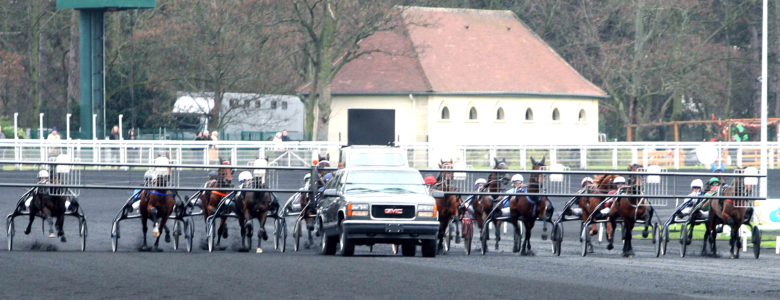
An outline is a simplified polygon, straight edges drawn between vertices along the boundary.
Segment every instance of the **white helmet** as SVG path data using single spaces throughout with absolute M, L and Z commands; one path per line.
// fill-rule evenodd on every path
M 696 179 L 691 182 L 691 188 L 692 188 L 696 187 L 701 188 L 703 187 L 703 183 L 701 179 Z
M 482 184 L 486 184 L 486 182 L 487 184 L 486 179 L 482 178 L 480 178 L 475 181 L 475 185 Z
M 156 173 L 152 170 L 147 170 L 144 175 L 144 180 L 151 180 L 155 178 L 156 177 Z
M 240 173 L 238 178 L 240 183 L 241 182 L 242 182 L 253 179 L 252 178 L 252 173 L 251 173 L 248 171 L 244 171 Z
M 590 177 L 584 177 L 581 182 L 581 186 L 583 186 L 583 187 L 587 184 L 593 184 L 594 182 L 592 178 Z
M 304 180 L 309 180 L 311 177 L 311 173 L 307 173 L 304 177 Z
M 620 176 L 613 178 L 613 184 L 625 184 L 626 182 L 625 178 L 621 176 Z
M 49 172 L 46 170 L 40 170 L 38 173 L 38 179 L 45 178 L 49 178 Z
M 518 181 L 520 182 L 524 182 L 524 179 L 522 175 L 520 174 L 516 174 L 512 176 L 511 181 L 513 182 Z

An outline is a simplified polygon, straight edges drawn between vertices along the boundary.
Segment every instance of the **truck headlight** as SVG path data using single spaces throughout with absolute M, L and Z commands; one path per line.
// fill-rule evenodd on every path
M 435 209 L 435 205 L 418 205 L 418 211 L 434 211 Z
M 436 205 L 418 205 L 418 211 L 417 216 L 420 217 L 438 217 L 438 214 Z
M 349 203 L 347 209 L 347 216 L 368 216 L 368 211 L 369 205 L 365 203 L 357 204 Z

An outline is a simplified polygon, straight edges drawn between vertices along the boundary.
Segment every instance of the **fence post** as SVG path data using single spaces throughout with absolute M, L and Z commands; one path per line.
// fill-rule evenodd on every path
M 632 159 L 631 163 L 634 164 L 634 163 L 638 163 L 638 148 L 636 147 L 632 147 L 631 150 L 632 155 Z
M 737 150 L 737 161 L 736 166 L 741 167 L 742 165 L 742 155 L 743 157 L 742 147 L 739 147 Z
M 551 161 L 550 165 L 555 165 L 557 161 L 556 148 L 552 147 L 551 147 L 550 151 Z
M 678 145 L 674 150 L 674 167 L 675 169 L 679 169 L 680 167 L 680 149 Z
M 527 151 L 526 147 L 524 146 L 523 146 L 520 151 L 520 168 L 521 170 L 525 170 L 526 169 Z
M 614 149 L 613 147 L 612 156 L 612 165 L 613 169 L 617 169 L 618 163 L 618 151 L 617 146 L 616 144 Z
M 645 147 L 643 151 L 643 156 L 642 154 L 643 162 L 643 166 L 648 166 L 649 164 L 648 157 L 649 155 L 647 154 L 651 151 L 650 148 Z
M 580 150 L 580 168 L 584 170 L 587 169 L 587 149 L 584 147 L 583 146 Z

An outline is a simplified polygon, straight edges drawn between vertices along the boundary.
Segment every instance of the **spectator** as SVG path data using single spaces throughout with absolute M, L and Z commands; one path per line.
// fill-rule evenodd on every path
M 282 138 L 282 134 L 281 132 L 277 132 L 274 137 L 273 141 L 275 146 L 275 150 L 280 151 L 278 150 L 283 150 L 282 143 L 283 139 Z
M 131 129 L 128 133 L 128 139 L 131 140 L 135 140 L 138 138 L 136 138 L 134 130 Z
M 216 131 L 212 131 L 211 136 L 211 140 L 216 141 L 220 140 L 218 138 L 218 132 Z
M 281 139 L 283 142 L 290 141 L 292 140 L 289 138 L 287 130 L 283 130 L 282 132 L 282 136 Z
M 217 145 L 215 144 L 210 144 L 209 147 L 209 164 L 220 164 L 219 154 L 217 149 Z M 211 134 L 211 138 L 208 138 L 208 131 L 204 131 L 204 139 L 207 140 L 218 141 L 218 132 L 214 130 Z
M 0 139 L 6 139 L 6 137 L 4 133 L 2 132 L 2 128 L 0 125 Z
M 52 129 L 52 131 L 47 138 L 48 141 L 57 141 L 61 140 L 61 138 L 57 131 L 57 127 L 55 125 Z M 56 157 L 60 155 L 61 154 L 61 150 L 56 146 L 49 146 L 48 153 L 49 153 L 49 157 Z M 53 142 L 50 144 L 59 143 L 57 142 Z
M 196 136 L 194 140 L 199 141 L 199 140 L 203 140 L 203 133 L 202 131 L 198 131 Z
M 140 162 L 140 151 L 137 147 L 133 147 L 127 151 L 128 159 L 127 157 L 127 162 Z M 128 133 L 128 140 L 137 140 L 137 138 L 133 129 L 130 129 Z
M 211 140 L 209 131 L 208 130 L 204 130 L 203 133 L 202 140 Z
M 109 162 L 112 163 L 118 163 L 119 161 L 119 148 L 115 147 L 111 147 L 110 152 Z M 118 140 L 120 139 L 119 130 L 118 126 L 113 126 L 111 134 L 109 137 L 109 140 Z

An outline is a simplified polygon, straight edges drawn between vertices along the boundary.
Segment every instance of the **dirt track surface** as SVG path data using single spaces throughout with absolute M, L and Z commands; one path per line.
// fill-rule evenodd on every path
M 270 239 L 263 243 L 264 253 L 238 253 L 238 229 L 234 222 L 229 222 L 231 236 L 227 239 L 228 250 L 211 254 L 197 247 L 192 253 L 172 249 L 172 245 L 161 242 L 164 253 L 143 253 L 136 251 L 141 243 L 140 221 L 124 221 L 118 253 L 111 253 L 110 232 L 112 220 L 132 191 L 83 190 L 79 198 L 88 220 L 87 252 L 80 252 L 75 219 L 70 219 L 65 222 L 66 244 L 41 233 L 40 220 L 35 220 L 32 233 L 26 237 L 22 232 L 26 219 L 16 219 L 15 251 L 7 252 L 5 234 L 0 239 L 3 247 L 0 251 L 0 298 L 49 299 L 72 298 L 226 298 L 244 297 L 380 299 L 421 298 L 552 298 L 563 299 L 586 298 L 617 299 L 650 297 L 654 299 L 707 298 L 780 299 L 780 256 L 774 254 L 774 249 L 763 249 L 760 260 L 754 259 L 750 248 L 737 260 L 728 259 L 726 241 L 719 242 L 720 258 L 701 257 L 697 254 L 702 241 L 694 241 L 685 259 L 678 256 L 679 243 L 670 242 L 667 256 L 656 258 L 650 240 L 634 239 L 636 258 L 622 258 L 618 250 L 607 251 L 604 243 L 595 245 L 595 253 L 581 258 L 575 222 L 565 223 L 566 233 L 561 257 L 551 255 L 550 242 L 540 240 L 541 224 L 534 228 L 532 241 L 536 257 L 521 257 L 511 252 L 512 235 L 504 234 L 497 252 L 491 239 L 487 255 L 482 256 L 477 249 L 468 257 L 459 243 L 448 254 L 434 258 L 394 256 L 389 245 L 377 245 L 371 253 L 367 247 L 358 247 L 355 258 L 328 257 L 317 254 L 318 239 L 310 249 L 293 252 L 291 233 L 287 240 L 287 253 L 274 250 Z M 140 183 L 140 172 L 102 171 L 84 173 L 84 181 L 92 183 Z M 0 214 L 9 215 L 25 188 L 2 188 L 0 195 Z M 1 172 L 0 182 L 34 182 L 34 172 Z M 303 173 L 280 176 L 281 188 L 296 188 Z M 780 172 L 770 172 L 770 198 L 780 196 L 780 189 L 771 184 L 780 178 Z M 196 242 L 205 237 L 202 218 L 196 218 Z M 206 172 L 182 173 L 182 180 L 201 180 Z M 658 209 L 661 218 L 666 219 L 672 206 Z M 678 185 L 686 186 L 690 179 L 680 179 Z M 553 199 L 559 208 L 565 200 Z M 270 234 L 272 228 L 270 221 L 266 226 Z M 293 219 L 289 218 L 290 234 Z

